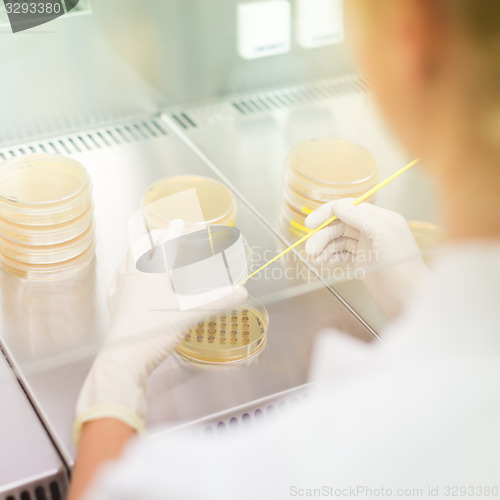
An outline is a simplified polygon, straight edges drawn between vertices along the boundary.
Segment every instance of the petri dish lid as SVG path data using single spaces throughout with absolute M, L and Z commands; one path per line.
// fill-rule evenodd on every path
M 90 197 L 91 189 L 91 181 L 85 168 L 75 160 L 58 155 L 42 154 L 34 154 L 12 159 L 0 164 L 0 216 L 15 222 L 49 224 L 69 219 L 75 216 L 75 210 L 80 209 L 80 213 L 84 211 Z
M 95 243 L 93 243 L 86 251 L 70 260 L 54 264 L 37 264 L 21 263 L 11 259 L 0 252 L 0 263 L 5 272 L 21 278 L 37 281 L 45 281 L 63 279 L 69 277 L 86 268 L 93 260 L 95 256 Z
M 177 348 L 177 352 L 183 359 L 201 364 L 229 364 L 247 360 L 262 351 L 266 343 L 269 320 L 268 313 L 265 307 L 254 299 L 250 299 L 247 303 L 234 309 L 210 317 L 198 323 L 196 327 L 190 330 Z
M 296 191 L 312 199 L 320 201 L 327 200 L 333 195 L 350 196 L 351 192 L 365 192 L 378 181 L 378 168 L 374 156 L 366 149 L 358 145 L 341 139 L 329 138 L 322 138 L 302 142 L 293 148 L 289 154 L 287 166 L 287 177 Z
M 94 207 L 91 200 L 85 211 L 73 219 L 61 223 L 48 225 L 34 225 L 20 224 L 0 218 L 0 236 L 13 242 L 28 245 L 51 245 L 65 242 L 73 239 L 77 237 L 87 230 L 91 225 L 93 221 Z
M 188 175 L 164 178 L 158 181 L 149 188 L 143 198 L 143 204 L 148 218 L 154 226 L 165 227 L 173 220 L 177 218 L 183 219 L 187 225 L 208 224 L 233 225 L 236 213 L 236 203 L 230 190 L 224 184 L 206 177 Z M 162 210 L 162 204 L 156 203 L 166 197 L 195 188 L 204 220 L 194 219 L 187 215 L 181 204 L 175 207 L 169 206 L 168 210 Z
M 95 226 L 93 223 L 86 231 L 76 238 L 65 242 L 52 245 L 28 245 L 15 243 L 0 236 L 0 252 L 10 259 L 20 263 L 39 264 L 55 264 L 73 259 L 87 250 L 92 244 L 94 240 Z

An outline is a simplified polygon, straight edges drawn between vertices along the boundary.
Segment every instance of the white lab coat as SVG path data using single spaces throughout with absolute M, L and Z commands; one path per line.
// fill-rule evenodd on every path
M 436 263 L 432 286 L 394 323 L 384 332 L 385 343 L 364 344 L 335 331 L 323 332 L 316 345 L 312 376 L 318 380 L 315 396 L 306 404 L 259 428 L 223 439 L 197 440 L 173 435 L 149 441 L 137 441 L 130 446 L 120 462 L 104 469 L 87 498 L 94 500 L 128 499 L 139 500 L 247 499 L 334 498 L 483 498 L 500 496 L 500 457 L 500 247 L 499 243 L 466 244 L 449 247 Z

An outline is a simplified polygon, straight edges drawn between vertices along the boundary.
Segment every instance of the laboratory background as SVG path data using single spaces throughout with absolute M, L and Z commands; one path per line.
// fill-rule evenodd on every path
M 13 33 L 6 2 L 0 2 L 0 347 L 0 500 L 64 500 L 76 455 L 72 434 L 75 406 L 80 389 L 110 326 L 106 292 L 129 247 L 154 230 L 166 229 L 174 218 L 182 218 L 191 229 L 180 247 L 182 259 L 173 264 L 178 288 L 202 289 L 221 277 L 210 272 L 221 263 L 232 284 L 244 281 L 250 298 L 240 307 L 197 324 L 149 380 L 147 439 L 186 430 L 200 436 L 250 428 L 308 398 L 310 361 L 315 335 L 327 327 L 339 329 L 364 342 L 381 342 L 380 332 L 389 319 L 350 265 L 325 266 L 308 258 L 303 241 L 254 275 L 248 276 L 311 232 L 305 225 L 305 217 L 328 200 L 360 197 L 414 160 L 399 148 L 386 127 L 371 96 L 370 83 L 356 72 L 344 35 L 342 0 L 81 0 L 51 21 Z M 410 168 L 368 197 L 368 202 L 403 214 L 426 262 L 431 262 L 442 237 L 433 184 L 422 169 Z M 138 267 L 149 264 L 138 256 Z M 377 272 L 376 264 L 363 272 Z

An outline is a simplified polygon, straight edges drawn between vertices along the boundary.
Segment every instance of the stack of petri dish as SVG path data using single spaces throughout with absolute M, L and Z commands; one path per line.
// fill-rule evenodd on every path
M 94 223 L 91 181 L 85 168 L 75 160 L 57 155 L 38 154 L 24 156 L 6 161 L 0 165 L 0 261 L 4 269 L 11 274 L 27 279 L 40 280 L 53 280 L 67 277 L 86 267 L 92 260 L 95 254 L 94 231 L 95 227 Z
M 326 202 L 341 198 L 352 197 L 359 197 L 378 183 L 378 167 L 374 156 L 366 149 L 358 145 L 344 140 L 332 138 L 322 138 L 302 142 L 293 148 L 289 154 L 285 172 L 283 196 L 281 215 L 281 224 L 293 234 L 300 237 L 309 232 L 304 223 L 306 217 L 320 206 Z
M 186 175 L 170 177 L 162 179 L 150 186 L 143 198 L 143 205 L 146 217 L 151 229 L 168 227 L 171 221 L 177 218 L 183 219 L 188 228 L 214 224 L 228 226 L 234 225 L 236 214 L 236 203 L 230 190 L 220 182 L 201 176 Z M 195 190 L 201 213 L 188 207 L 181 201 L 174 204 L 162 202 L 172 196 L 190 190 Z

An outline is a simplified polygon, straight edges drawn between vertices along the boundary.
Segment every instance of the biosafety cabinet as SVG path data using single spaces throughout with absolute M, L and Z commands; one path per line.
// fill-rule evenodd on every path
M 342 1 L 334 0 L 82 0 L 62 3 L 65 13 L 32 28 L 13 32 L 6 2 L 0 3 L 0 167 L 13 158 L 33 154 L 58 154 L 78 160 L 91 175 L 95 220 L 95 257 L 87 267 L 63 279 L 28 279 L 0 271 L 0 393 L 1 397 L 0 500 L 64 499 L 76 453 L 70 434 L 75 402 L 88 369 L 107 332 L 109 321 L 105 294 L 116 267 L 126 253 L 129 242 L 128 224 L 149 186 L 160 178 L 193 174 L 218 181 L 231 191 L 236 205 L 235 225 L 251 248 L 251 269 L 255 269 L 298 238 L 282 218 L 285 167 L 290 150 L 304 140 L 331 137 L 349 141 L 368 149 L 376 160 L 381 180 L 411 160 L 396 145 L 378 113 L 370 93 L 370 83 L 357 74 L 345 42 Z M 330 326 L 363 340 L 377 342 L 386 319 L 360 280 L 326 274 L 311 263 L 300 246 L 247 282 L 249 293 L 266 306 L 269 318 L 266 346 L 247 362 L 218 366 L 199 366 L 172 354 L 150 378 L 148 438 L 180 428 L 190 428 L 190 432 L 215 433 L 253 425 L 307 397 L 309 366 L 315 334 Z M 433 188 L 422 173 L 413 169 L 378 193 L 374 203 L 401 212 L 415 227 L 435 224 Z

